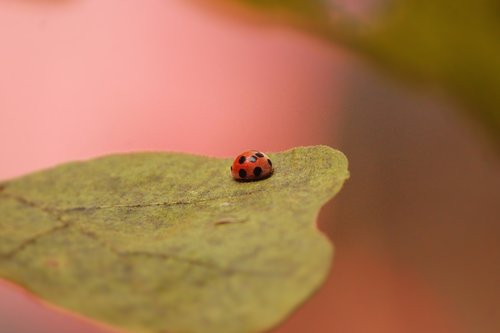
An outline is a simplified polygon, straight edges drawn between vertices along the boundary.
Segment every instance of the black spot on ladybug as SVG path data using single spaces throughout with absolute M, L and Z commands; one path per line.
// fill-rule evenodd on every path
M 271 167 L 272 165 L 272 163 L 270 159 L 267 159 L 267 163 L 268 162 Z
M 255 155 L 260 158 L 264 157 L 264 155 L 260 152 L 256 153 Z
M 240 163 L 238 164 L 243 164 L 245 162 L 246 158 L 245 156 L 242 156 L 240 157 L 238 162 Z
M 255 156 L 251 156 L 249 159 L 250 162 L 255 163 L 257 161 L 257 157 Z
M 260 176 L 262 172 L 262 168 L 258 167 L 256 167 L 253 171 L 254 175 L 257 177 L 259 177 Z
M 240 179 L 241 178 L 245 178 L 247 175 L 246 171 L 244 169 L 240 169 L 239 172 Z

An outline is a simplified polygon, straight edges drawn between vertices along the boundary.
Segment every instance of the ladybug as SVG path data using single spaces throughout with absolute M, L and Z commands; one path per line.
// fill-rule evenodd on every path
M 246 181 L 259 180 L 267 178 L 273 173 L 273 167 L 271 161 L 267 155 L 259 151 L 254 150 L 250 150 L 242 153 L 236 157 L 231 167 L 231 171 L 233 178 L 239 181 Z

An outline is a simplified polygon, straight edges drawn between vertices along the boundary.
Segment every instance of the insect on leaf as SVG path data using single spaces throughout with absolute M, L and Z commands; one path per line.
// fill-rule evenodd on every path
M 172 153 L 142 153 L 106 156 L 91 161 L 70 163 L 4 183 L 0 191 L 0 277 L 17 283 L 50 303 L 132 332 L 233 333 L 259 332 L 276 325 L 311 294 L 324 280 L 331 262 L 332 248 L 329 242 L 315 227 L 315 220 L 321 206 L 335 195 L 348 177 L 347 160 L 342 153 L 325 146 L 298 148 L 270 155 L 275 169 L 273 176 L 263 181 L 243 183 L 232 180 L 230 173 L 231 160 Z

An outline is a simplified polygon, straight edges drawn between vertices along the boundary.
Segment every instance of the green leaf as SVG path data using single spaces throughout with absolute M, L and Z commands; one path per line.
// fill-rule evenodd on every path
M 238 2 L 258 10 L 263 10 L 267 13 L 265 15 L 274 14 L 278 15 L 275 18 L 282 15 L 289 15 L 288 18 L 294 17 L 299 18 L 315 19 L 328 17 L 324 10 L 326 7 L 326 2 L 323 0 L 264 0 L 223 0 L 226 2 Z M 221 0 L 210 0 L 215 4 Z
M 342 153 L 325 146 L 298 148 L 270 155 L 276 170 L 270 178 L 257 182 L 241 183 L 233 180 L 229 173 L 230 160 L 170 153 L 144 153 L 109 156 L 85 162 L 71 163 L 20 178 L 3 184 L 0 193 L 0 276 L 23 286 L 47 301 L 106 323 L 135 332 L 229 333 L 262 331 L 277 324 L 310 295 L 324 280 L 331 262 L 332 248 L 329 242 L 315 227 L 315 220 L 321 206 L 337 193 L 348 176 L 347 161 Z
M 257 22 L 264 23 L 277 22 L 281 24 L 293 25 L 305 30 L 320 34 L 330 35 L 332 32 L 330 28 L 330 10 L 333 6 L 326 0 L 231 0 L 191 0 L 196 2 L 200 6 L 225 12 L 253 19 L 257 18 Z M 248 8 L 252 14 L 256 14 L 259 16 L 252 15 L 248 16 L 249 10 L 239 10 L 237 9 Z
M 266 0 L 225 0 L 226 3 L 235 3 L 249 5 L 259 10 L 277 22 L 288 24 L 313 33 L 331 42 L 345 46 L 357 52 L 381 67 L 405 79 L 439 87 L 457 100 L 471 119 L 475 119 L 490 136 L 496 144 L 500 145 L 500 39 L 500 8 L 498 0 L 402 0 L 396 1 L 380 0 L 370 19 L 359 19 L 344 9 L 340 1 L 335 2 L 298 0 L 288 1 L 270 1 L 270 6 L 265 6 Z M 274 14 L 278 11 L 292 14 L 283 20 L 282 16 Z
M 469 115 L 477 119 L 490 134 L 497 144 L 500 144 L 500 96 L 499 92 L 500 82 L 500 7 L 497 0 L 476 0 L 472 1 L 458 0 L 406 0 L 394 2 L 379 18 L 377 26 L 358 41 L 362 46 L 361 50 L 387 68 L 424 82 L 436 83 L 445 89 L 463 103 Z
M 301 15 L 305 15 L 310 14 L 316 15 L 322 12 L 321 10 L 324 4 L 324 1 L 318 0 L 290 0 L 286 1 L 280 0 L 241 0 L 250 5 L 259 8 L 269 10 L 283 10 L 300 13 Z

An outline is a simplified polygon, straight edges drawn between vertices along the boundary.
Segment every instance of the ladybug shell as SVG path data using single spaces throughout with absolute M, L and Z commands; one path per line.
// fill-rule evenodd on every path
M 264 179 L 268 177 L 272 174 L 273 170 L 272 163 L 267 155 L 261 152 L 255 150 L 251 150 L 242 153 L 236 157 L 231 167 L 232 176 L 237 180 L 242 181 L 247 181 Z

